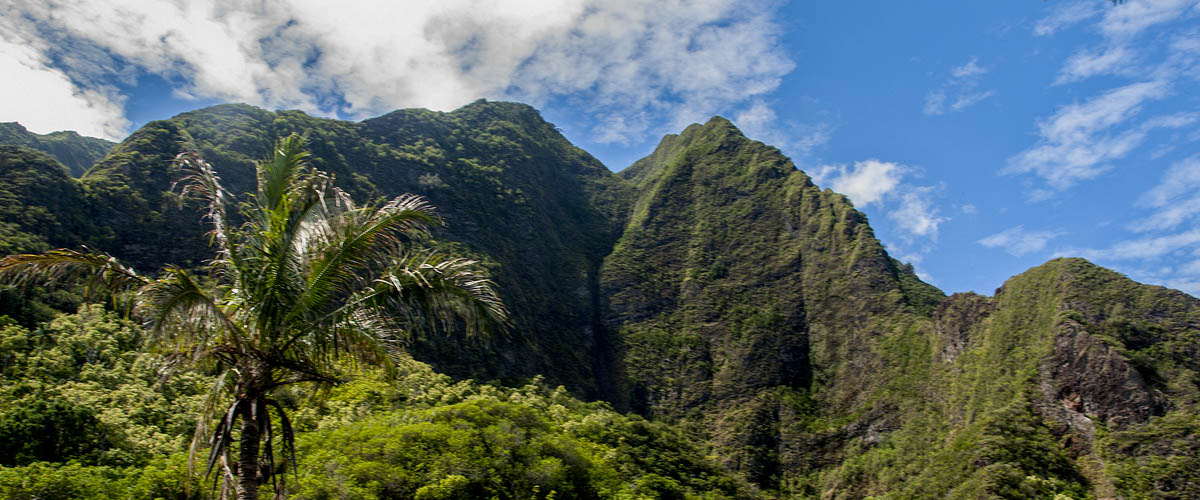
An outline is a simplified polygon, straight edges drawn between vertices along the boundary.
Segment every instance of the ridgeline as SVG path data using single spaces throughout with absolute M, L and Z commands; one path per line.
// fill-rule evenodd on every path
M 198 206 L 180 205 L 170 189 L 180 174 L 172 159 L 185 148 L 198 149 L 235 193 L 253 187 L 253 161 L 266 155 L 274 139 L 296 132 L 306 135 L 315 167 L 328 172 L 357 200 L 374 201 L 408 192 L 427 196 L 447 222 L 432 242 L 482 261 L 514 316 L 511 334 L 488 339 L 414 338 L 406 350 L 415 358 L 397 381 L 365 375 L 325 404 L 308 405 L 301 391 L 279 397 L 302 415 L 301 498 L 450 498 L 466 496 L 616 498 L 1199 498 L 1200 482 L 1200 301 L 1180 292 L 1137 283 L 1080 259 L 1057 259 L 1010 279 L 994 296 L 942 293 L 889 255 L 848 198 L 818 186 L 775 148 L 747 138 L 722 117 L 666 137 L 652 154 L 615 175 L 523 104 L 479 101 L 450 113 L 405 109 L 357 123 L 317 118 L 295 111 L 271 112 L 244 105 L 222 105 L 147 124 L 92 164 L 62 164 L 95 153 L 98 142 L 47 150 L 17 134 L 0 134 L 0 242 L 6 254 L 87 245 L 146 272 L 169 263 L 202 270 L 209 252 Z M 77 492 L 81 481 L 116 481 L 133 497 L 182 496 L 178 475 L 189 423 L 163 411 L 195 407 L 196 380 L 156 386 L 138 351 L 138 326 L 86 303 L 81 291 L 7 290 L 0 295 L 5 321 L 0 340 L 0 439 L 20 440 L 23 432 L 69 432 L 57 443 L 3 447 L 0 495 L 17 499 L 36 495 L 25 476 Z M 114 391 L 138 393 L 143 414 L 110 411 L 124 404 Z M 86 345 L 110 346 L 93 357 Z

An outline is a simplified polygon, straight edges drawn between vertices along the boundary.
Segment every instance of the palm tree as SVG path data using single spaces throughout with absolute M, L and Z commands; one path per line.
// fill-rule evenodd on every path
M 206 476 L 218 469 L 224 497 L 232 490 L 239 499 L 256 499 L 259 485 L 271 480 L 278 498 L 284 494 L 283 476 L 275 465 L 274 440 L 284 445 L 283 461 L 295 463 L 292 428 L 282 407 L 269 397 L 276 388 L 301 382 L 328 386 L 342 381 L 339 368 L 348 362 L 381 365 L 391 372 L 399 341 L 416 329 L 464 330 L 469 334 L 507 322 L 507 313 L 490 281 L 477 272 L 474 262 L 411 249 L 439 221 L 430 205 L 418 195 L 403 195 L 379 206 L 357 207 L 327 174 L 307 167 L 303 138 L 294 134 L 278 142 L 272 157 L 257 164 L 257 192 L 236 207 L 243 224 L 232 226 L 226 212 L 237 200 L 223 188 L 215 171 L 194 152 L 185 152 L 176 159 L 187 174 L 179 183 L 181 197 L 204 203 L 216 255 L 209 266 L 208 287 L 182 267 L 165 267 L 156 278 L 142 276 L 107 254 L 60 249 L 37 255 L 15 255 L 0 260 L 0 273 L 18 281 L 34 278 L 55 280 L 84 279 L 91 287 L 130 292 L 134 314 L 145 322 L 149 347 L 161 353 L 168 366 L 200 368 L 218 374 L 191 448 L 193 458 L 205 437 L 210 448 Z M 236 461 L 232 458 L 235 430 L 239 425 Z M 279 421 L 277 437 L 271 414 Z M 205 421 L 216 422 L 209 434 Z

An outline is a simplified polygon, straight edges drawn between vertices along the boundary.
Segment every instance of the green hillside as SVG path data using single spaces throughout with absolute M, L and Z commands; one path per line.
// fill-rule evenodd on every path
M 107 154 L 116 143 L 102 139 L 82 136 L 73 131 L 60 131 L 47 134 L 38 134 L 30 132 L 17 122 L 0 123 L 0 145 L 21 146 L 47 153 L 66 166 L 73 177 L 79 178 L 93 165 Z
M 749 139 L 722 117 L 665 137 L 653 153 L 617 174 L 571 144 L 529 105 L 480 101 L 449 113 L 405 109 L 357 123 L 317 118 L 295 111 L 271 112 L 244 105 L 221 105 L 146 124 L 76 181 L 55 159 L 26 147 L 0 146 L 0 246 L 9 253 L 79 245 L 100 249 L 147 273 L 171 262 L 203 273 L 210 252 L 198 207 L 180 204 L 171 189 L 181 172 L 171 159 L 194 146 L 237 194 L 253 188 L 253 162 L 267 155 L 274 139 L 296 132 L 306 135 L 314 164 L 359 201 L 377 200 L 410 191 L 428 197 L 446 221 L 430 244 L 481 260 L 514 316 L 511 332 L 482 341 L 438 336 L 411 340 L 403 372 L 394 380 L 368 369 L 318 404 L 305 387 L 276 394 L 296 414 L 301 458 L 291 491 L 299 498 L 551 498 L 667 498 L 1200 498 L 1200 300 L 1180 292 L 1137 283 L 1080 259 L 1057 259 L 1014 277 L 992 296 L 941 293 L 888 253 L 847 197 L 817 186 L 774 147 Z M 9 289 L 0 296 L 6 314 L 0 346 L 0 437 L 9 453 L 0 459 L 0 496 L 30 499 L 49 491 L 107 491 L 98 497 L 171 498 L 197 494 L 182 487 L 182 455 L 203 373 L 163 384 L 154 380 L 154 355 L 140 353 L 139 326 L 97 305 L 80 308 L 82 290 Z

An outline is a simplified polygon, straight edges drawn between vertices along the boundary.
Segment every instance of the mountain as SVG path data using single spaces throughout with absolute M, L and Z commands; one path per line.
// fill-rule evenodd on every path
M 627 226 L 601 270 L 605 325 L 613 332 L 617 404 L 665 420 L 701 426 L 723 463 L 759 483 L 794 495 L 827 498 L 932 498 L 1139 497 L 1190 498 L 1200 494 L 1197 407 L 1200 384 L 1200 301 L 1180 292 L 1139 284 L 1080 259 L 1059 259 L 1010 279 L 992 298 L 967 293 L 948 297 L 887 255 L 866 221 L 844 196 L 816 186 L 773 147 L 746 138 L 725 119 L 717 118 L 664 138 L 654 153 L 619 173 L 638 190 Z
M 760 482 L 778 481 L 787 470 L 810 465 L 804 453 L 792 452 L 806 440 L 792 429 L 810 417 L 807 405 L 838 416 L 862 413 L 854 422 L 870 423 L 896 404 L 882 392 L 885 372 L 894 369 L 882 348 L 889 342 L 906 342 L 943 295 L 889 258 L 862 215 L 842 195 L 817 187 L 775 148 L 747 139 L 725 119 L 715 118 L 704 125 L 693 125 L 678 136 L 667 136 L 652 155 L 622 172 L 622 176 L 636 183 L 638 194 L 628 226 L 602 268 L 602 289 L 608 303 L 605 319 L 619 341 L 619 372 L 623 393 L 616 399 L 650 415 L 703 421 L 726 462 Z
M 196 267 L 211 255 L 198 206 L 180 207 L 169 191 L 180 173 L 172 159 L 186 147 L 194 147 L 215 166 L 229 190 L 245 193 L 253 186 L 253 162 L 269 153 L 273 139 L 296 131 L 307 136 L 314 166 L 334 174 L 339 184 L 358 200 L 380 200 L 404 193 L 423 194 L 435 205 L 447 224 L 434 235 L 440 243 L 482 260 L 501 287 L 501 294 L 511 308 L 516 326 L 508 337 L 491 339 L 488 344 L 451 338 L 417 339 L 411 350 L 448 373 L 489 378 L 527 378 L 539 374 L 588 394 L 597 395 L 602 378 L 594 374 L 596 271 L 615 238 L 630 188 L 597 160 L 571 144 L 529 105 L 480 102 L 449 113 L 407 109 L 357 123 L 311 117 L 298 111 L 271 112 L 245 105 L 224 105 L 186 113 L 169 120 L 150 122 L 117 146 L 79 181 L 80 200 L 62 206 L 77 206 L 96 223 L 94 230 L 81 232 L 78 240 L 50 239 L 52 246 L 85 244 L 111 253 L 139 270 L 152 271 L 167 263 Z M 25 200 L 32 206 L 41 206 L 39 200 Z
M 479 101 L 449 113 L 405 109 L 358 123 L 315 118 L 296 111 L 271 112 L 244 105 L 219 105 L 148 124 L 117 146 L 77 182 L 54 159 L 26 148 L 0 148 L 0 179 L 1 242 L 13 251 L 83 244 L 107 251 L 147 272 L 167 262 L 198 268 L 209 253 L 197 207 L 179 207 L 169 190 L 179 174 L 171 159 L 185 147 L 196 147 L 236 193 L 252 186 L 252 162 L 266 155 L 273 139 L 296 131 L 308 136 L 314 166 L 333 173 L 356 200 L 378 200 L 409 191 L 429 197 L 446 220 L 433 243 L 476 257 L 491 271 L 515 317 L 511 334 L 481 342 L 451 338 L 414 338 L 409 351 L 443 373 L 514 383 L 540 374 L 578 395 L 688 431 L 721 465 L 774 496 L 794 498 L 1200 498 L 1200 301 L 1181 292 L 1140 284 L 1080 259 L 1058 259 L 1014 277 L 992 296 L 942 293 L 885 252 L 864 215 L 844 196 L 818 186 L 775 148 L 748 138 L 720 117 L 665 137 L 653 153 L 616 174 L 570 143 L 532 108 L 520 104 Z
M 72 131 L 60 131 L 42 135 L 30 132 L 18 123 L 14 122 L 0 123 L 0 145 L 21 146 L 48 153 L 67 167 L 73 177 L 79 178 L 93 165 L 107 154 L 116 143 L 102 139 L 82 136 Z

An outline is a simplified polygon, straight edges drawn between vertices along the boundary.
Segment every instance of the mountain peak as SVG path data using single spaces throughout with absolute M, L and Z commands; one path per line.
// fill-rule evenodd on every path
M 747 137 L 729 120 L 720 116 L 713 116 L 705 124 L 694 123 L 685 128 L 680 134 L 665 135 L 653 153 L 623 170 L 618 174 L 639 186 L 643 186 L 662 176 L 672 166 L 695 160 L 707 158 L 715 153 L 725 158 L 719 161 L 704 160 L 702 170 L 716 169 L 712 175 L 746 174 L 748 169 L 773 178 L 784 177 L 798 171 L 788 158 L 776 148 Z

